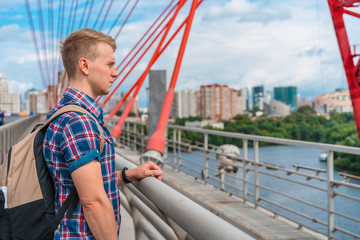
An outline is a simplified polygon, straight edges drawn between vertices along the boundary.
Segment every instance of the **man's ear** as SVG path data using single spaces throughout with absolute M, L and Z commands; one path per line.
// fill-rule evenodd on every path
M 80 58 L 78 62 L 78 65 L 81 71 L 84 75 L 88 75 L 89 73 L 89 61 L 85 58 Z

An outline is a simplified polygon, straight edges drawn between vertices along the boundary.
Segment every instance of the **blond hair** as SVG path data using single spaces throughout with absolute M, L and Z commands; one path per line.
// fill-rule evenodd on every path
M 65 40 L 60 42 L 61 44 L 61 52 L 64 68 L 67 73 L 69 78 L 74 77 L 76 72 L 78 60 L 83 57 L 93 61 L 97 56 L 95 51 L 98 43 L 105 43 L 111 46 L 114 52 L 116 49 L 116 42 L 112 37 L 95 30 L 85 28 L 76 31 L 70 34 Z

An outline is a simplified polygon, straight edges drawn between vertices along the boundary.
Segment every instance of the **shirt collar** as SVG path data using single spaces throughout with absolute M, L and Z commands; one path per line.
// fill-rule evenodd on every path
M 103 111 L 99 104 L 92 98 L 83 92 L 74 88 L 68 86 L 64 93 L 64 97 L 60 104 L 59 105 L 75 104 L 80 106 L 91 113 L 98 119 L 99 123 L 103 124 Z

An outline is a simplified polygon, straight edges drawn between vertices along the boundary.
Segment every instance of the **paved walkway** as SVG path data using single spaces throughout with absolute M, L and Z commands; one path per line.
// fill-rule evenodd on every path
M 262 209 L 256 209 L 249 203 L 244 203 L 242 199 L 215 188 L 211 185 L 207 185 L 191 176 L 173 169 L 172 167 L 166 165 L 163 169 L 163 182 L 167 184 L 215 214 L 239 228 L 250 235 L 258 239 L 279 239 L 283 240 L 288 239 L 327 239 L 327 237 L 304 229 L 300 230 L 296 228 L 297 225 L 283 219 L 276 217 Z M 127 149 L 117 148 L 116 152 L 123 157 L 137 164 L 139 163 L 139 155 L 135 152 Z

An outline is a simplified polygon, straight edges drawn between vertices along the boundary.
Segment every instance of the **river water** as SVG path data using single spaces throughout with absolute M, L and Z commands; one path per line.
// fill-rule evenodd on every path
M 290 170 L 295 170 L 294 165 L 304 166 L 319 169 L 327 170 L 327 163 L 319 161 L 320 150 L 316 149 L 288 146 L 270 146 L 259 148 L 259 161 L 283 167 Z M 327 222 L 327 212 L 287 198 L 260 188 L 260 197 L 267 199 L 285 207 L 290 208 L 296 211 L 311 217 L 315 221 L 311 221 L 290 212 L 277 207 L 264 201 L 260 201 L 260 205 L 275 211 L 306 226 L 310 226 L 327 235 L 327 227 L 315 222 L 317 221 Z M 276 178 L 260 174 L 260 185 L 293 197 L 327 209 L 327 193 L 308 187 Z M 335 211 L 356 218 L 360 218 L 360 203 L 356 201 L 347 199 L 337 195 L 334 199 L 335 207 Z M 294 180 L 300 181 L 307 184 L 327 189 L 326 183 L 314 179 L 308 180 L 304 177 L 295 175 L 287 176 L 285 172 L 268 170 L 262 167 L 258 170 L 284 177 L 289 177 Z M 360 227 L 358 223 L 339 216 L 335 216 L 335 226 L 352 232 L 356 234 L 360 235 Z M 341 193 L 360 198 L 360 190 L 344 187 L 339 187 L 334 191 Z M 182 153 L 182 158 L 189 159 L 202 165 L 204 164 L 204 158 L 193 153 Z M 225 181 L 243 189 L 243 181 L 228 177 Z M 337 231 L 334 236 L 338 239 L 357 239 Z M 201 171 L 203 168 L 194 164 L 183 161 L 184 164 Z M 200 178 L 199 174 L 184 167 L 182 170 Z M 343 177 L 339 175 L 335 168 L 334 175 L 335 180 L 344 181 Z M 248 159 L 254 159 L 254 152 L 252 148 L 248 149 Z M 239 170 L 234 176 L 242 179 L 243 175 L 242 169 L 240 167 Z M 248 181 L 253 182 L 254 175 L 251 170 L 248 174 Z M 209 166 L 213 168 L 217 168 L 219 164 L 210 160 Z M 301 169 L 300 172 L 315 175 L 313 171 Z M 254 188 L 249 184 L 249 192 L 253 194 Z M 242 192 L 232 189 L 238 195 L 242 197 Z M 326 173 L 320 173 L 319 176 L 327 178 Z M 351 183 L 360 184 L 360 181 L 350 180 Z M 172 153 L 168 155 L 172 160 Z M 254 198 L 250 196 L 249 199 L 253 201 Z M 211 157 L 216 158 L 213 153 Z M 201 154 L 203 152 L 194 152 Z M 242 166 L 241 162 L 238 166 Z M 252 168 L 250 164 L 248 168 Z M 242 150 L 240 155 L 242 156 Z

